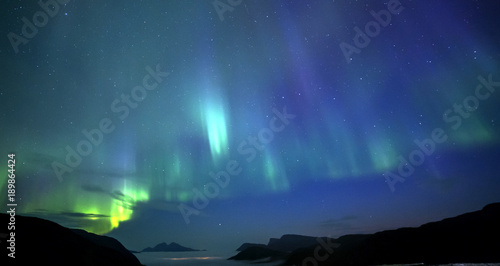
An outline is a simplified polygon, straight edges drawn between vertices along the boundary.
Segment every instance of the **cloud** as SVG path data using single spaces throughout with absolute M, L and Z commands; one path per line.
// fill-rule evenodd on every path
M 82 218 L 108 218 L 111 216 L 100 214 L 92 214 L 73 212 L 62 212 L 58 214 L 69 217 Z
M 84 190 L 88 192 L 96 193 L 100 193 L 110 197 L 110 198 L 115 199 L 125 204 L 124 207 L 126 207 L 131 204 L 133 203 L 133 198 L 129 196 L 118 190 L 110 191 L 107 190 L 97 185 L 89 184 L 84 184 L 80 187 Z
M 78 228 L 83 229 L 100 223 L 99 221 L 110 218 L 110 216 L 101 214 L 97 214 L 76 212 L 52 212 L 45 210 L 40 209 L 34 212 L 23 213 L 23 215 L 28 216 L 36 217 L 47 220 L 55 222 L 66 227 L 73 228 Z
M 178 204 L 179 203 L 166 201 L 167 200 L 155 199 L 157 200 L 153 200 L 146 202 L 138 202 L 134 209 L 152 210 L 169 212 L 178 214 L 179 213 Z
M 107 192 L 101 187 L 96 185 L 88 184 L 83 184 L 81 187 L 82 189 L 86 191 L 90 192 L 107 193 L 105 194 L 109 193 Z
M 326 220 L 320 223 L 320 226 L 329 228 L 329 230 L 337 231 L 344 230 L 350 230 L 357 229 L 357 227 L 354 227 L 353 224 L 358 218 L 358 217 L 353 215 L 350 215 L 339 218 Z

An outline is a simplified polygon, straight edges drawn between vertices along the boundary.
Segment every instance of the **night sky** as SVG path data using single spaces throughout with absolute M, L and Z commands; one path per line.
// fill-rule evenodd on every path
M 7 195 L 7 154 L 16 153 L 17 213 L 52 220 L 63 225 L 117 238 L 129 249 L 140 249 L 165 241 L 201 249 L 234 249 L 244 242 L 267 243 L 268 238 L 288 233 L 335 237 L 352 233 L 367 233 L 406 226 L 414 226 L 482 208 L 486 204 L 500 201 L 500 38 L 498 1 L 409 1 L 301 1 L 234 0 L 134 1 L 61 1 L 45 10 L 34 1 L 3 1 L 1 9 L 0 148 L 1 195 Z M 6 210 L 7 196 L 0 201 Z

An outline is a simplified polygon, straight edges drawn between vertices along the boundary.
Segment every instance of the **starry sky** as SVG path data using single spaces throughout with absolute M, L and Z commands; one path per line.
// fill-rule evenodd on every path
M 51 220 L 66 226 L 113 236 L 130 249 L 140 249 L 165 241 L 201 249 L 234 249 L 244 242 L 266 243 L 269 238 L 289 233 L 333 237 L 354 233 L 368 233 L 405 226 L 412 226 L 479 209 L 489 203 L 500 201 L 500 91 L 500 38 L 497 1 L 409 1 L 309 1 L 225 0 L 145 1 L 59 0 L 46 8 L 35 1 L 6 1 L 1 4 L 0 85 L 0 145 L 1 195 L 7 194 L 7 154 L 16 153 L 16 187 L 17 213 Z M 1 197 L 2 206 L 6 206 L 8 197 Z

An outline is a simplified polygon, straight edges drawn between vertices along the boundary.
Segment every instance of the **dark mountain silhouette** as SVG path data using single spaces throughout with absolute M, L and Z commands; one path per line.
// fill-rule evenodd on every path
M 404 228 L 379 232 L 371 235 L 348 237 L 343 240 L 349 240 L 350 244 L 344 244 L 340 241 L 341 246 L 334 251 L 323 263 L 318 261 L 318 265 L 343 265 L 350 264 L 363 265 L 374 264 L 419 263 L 434 264 L 457 263 L 500 263 L 500 244 L 498 240 L 500 236 L 500 202 L 485 206 L 482 210 L 465 214 L 437 222 L 428 223 L 416 228 Z M 293 253 L 289 256 L 288 265 L 294 265 L 313 255 L 313 249 L 312 245 L 307 251 L 302 251 L 301 254 Z
M 310 260 L 309 265 L 369 265 L 422 263 L 429 264 L 468 263 L 500 263 L 500 225 L 500 203 L 486 205 L 482 210 L 465 214 L 437 222 L 428 223 L 416 228 L 404 228 L 363 235 L 348 235 L 333 239 L 321 238 L 324 244 L 320 244 L 317 238 L 303 236 L 283 237 L 279 239 L 283 243 L 277 244 L 276 240 L 270 241 L 266 248 L 268 253 L 276 248 L 283 250 L 297 246 L 300 238 L 309 245 L 300 247 L 285 255 L 285 265 L 303 265 L 304 261 Z M 252 260 L 256 257 L 261 260 L 267 254 L 262 250 L 253 250 L 248 248 L 230 259 L 241 259 Z M 319 258 L 315 258 L 315 250 L 319 252 Z M 310 245 L 311 238 L 317 242 Z M 289 239 L 290 243 L 285 243 Z M 272 248 L 268 245 L 273 244 Z
M 198 250 L 185 247 L 178 244 L 174 242 L 167 244 L 164 242 L 161 243 L 156 245 L 154 248 L 148 247 L 142 250 L 141 252 L 175 252 L 194 251 L 201 251 L 203 250 Z
M 137 266 L 141 265 L 138 259 L 123 246 L 120 242 L 113 238 L 105 236 L 100 236 L 77 229 L 70 229 L 44 219 L 15 215 L 15 259 L 12 259 L 7 256 L 9 249 L 3 248 L 1 261 L 8 260 L 4 263 L 0 262 L 1 265 L 32 265 L 34 261 L 41 265 L 107 265 L 118 265 Z M 1 224 L 8 225 L 10 216 L 2 213 L 0 216 Z M 13 231 L 7 231 L 7 225 L 0 228 L 0 234 L 9 234 Z M 6 247 L 4 239 L 1 239 L 2 246 Z
M 242 244 L 238 249 L 235 250 L 238 251 L 242 251 L 248 248 L 249 247 L 257 246 L 258 247 L 268 247 L 264 244 L 260 244 L 250 243 L 246 243 Z
M 305 236 L 289 234 L 287 234 L 282 236 L 282 237 L 278 239 L 274 238 L 270 238 L 269 243 L 268 241 L 267 247 L 274 250 L 285 252 L 290 252 L 299 248 L 317 244 L 316 237 Z
M 327 241 L 327 238 L 320 238 L 308 236 L 304 236 L 291 234 L 287 234 L 278 239 L 276 238 L 271 238 L 267 245 L 261 244 L 255 244 L 245 243 L 237 249 L 242 251 L 234 256 L 228 259 L 233 260 L 258 260 L 267 258 L 271 261 L 285 259 L 288 254 L 293 251 L 299 249 L 308 247 L 312 245 L 318 245 L 318 239 L 321 241 Z M 329 240 L 332 241 L 331 237 Z
M 288 253 L 274 250 L 266 247 L 258 246 L 249 246 L 249 247 L 245 249 L 245 250 L 230 258 L 228 259 L 231 260 L 258 260 L 268 258 L 272 261 L 280 259 L 284 259 L 285 257 Z

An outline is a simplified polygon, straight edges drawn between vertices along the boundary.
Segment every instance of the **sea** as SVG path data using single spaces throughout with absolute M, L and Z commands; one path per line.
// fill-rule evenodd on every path
M 134 254 L 144 266 L 160 266 L 181 265 L 185 266 L 192 265 L 198 265 L 202 266 L 206 265 L 221 266 L 245 266 L 252 265 L 251 263 L 231 260 L 227 260 L 228 258 L 237 254 L 237 252 L 227 253 L 210 253 L 206 251 L 200 251 L 198 252 L 152 252 L 136 253 Z M 279 264 L 281 262 L 275 262 L 271 263 L 259 263 L 260 266 L 274 266 Z
M 172 265 L 195 266 L 209 266 L 242 266 L 255 265 L 256 261 L 251 261 L 253 263 L 229 260 L 226 259 L 237 254 L 237 252 L 231 253 L 207 253 L 207 251 L 201 251 L 199 252 L 154 252 L 136 253 L 134 254 L 144 266 L 168 266 Z M 484 264 L 460 263 L 455 263 L 453 264 L 442 264 L 449 266 L 500 266 L 499 263 Z M 267 263 L 258 263 L 259 266 L 273 266 L 278 265 L 282 262 L 278 261 L 279 262 Z M 403 265 L 425 265 L 423 264 L 400 264 Z

